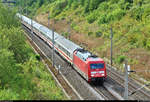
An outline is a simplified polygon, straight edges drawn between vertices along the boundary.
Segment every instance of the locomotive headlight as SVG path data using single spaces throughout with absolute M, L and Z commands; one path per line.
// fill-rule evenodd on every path
M 91 72 L 91 74 L 96 74 L 98 72 Z
M 101 76 L 104 76 L 104 74 L 101 74 Z
M 104 71 L 99 71 L 99 73 L 104 73 Z

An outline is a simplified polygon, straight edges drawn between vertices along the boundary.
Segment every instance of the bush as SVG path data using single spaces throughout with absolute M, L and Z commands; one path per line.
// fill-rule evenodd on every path
M 121 53 L 125 53 L 129 51 L 129 48 L 124 48 L 120 50 Z
M 61 13 L 63 9 L 67 6 L 67 2 L 65 1 L 57 1 L 53 8 L 52 7 L 52 11 L 53 17 L 54 17 Z
M 91 36 L 93 33 L 94 32 L 88 32 L 88 36 Z
M 76 10 L 74 9 L 78 8 L 79 5 L 77 1 L 74 1 L 72 5 L 73 10 Z
M 0 100 L 18 100 L 19 99 L 18 96 L 20 95 L 15 92 L 9 89 L 4 89 L 0 91 Z
M 106 0 L 90 0 L 89 10 L 92 11 L 98 8 L 99 4 L 104 1 Z
M 73 21 L 71 24 L 71 28 L 74 28 L 76 25 Z
M 138 39 L 136 37 L 134 34 L 132 34 L 128 36 L 128 42 L 132 45 L 136 43 Z
M 108 4 L 107 2 L 103 2 L 99 4 L 98 12 L 99 11 L 106 11 L 107 10 L 109 5 Z M 103 14 L 103 13 L 102 12 L 102 14 Z
M 69 36 L 69 33 L 68 32 L 64 32 L 63 31 L 62 36 L 67 37 Z
M 145 20 L 150 21 L 150 4 L 145 6 L 144 7 L 144 13 L 142 15 L 142 20 Z
M 108 13 L 106 12 L 104 12 L 99 15 L 98 22 L 99 25 L 107 23 L 111 22 L 109 21 L 119 20 L 127 13 L 125 11 L 119 8 L 118 8 L 114 10 L 113 11 Z
M 125 61 L 126 56 L 121 55 L 117 57 L 115 61 L 120 64 L 123 63 L 124 59 Z
M 89 2 L 90 4 L 89 0 L 86 0 L 84 5 L 85 5 L 84 9 L 84 13 L 88 13 L 89 11 Z
M 80 0 L 81 5 L 84 6 L 84 4 L 85 0 Z
M 106 16 L 108 16 L 104 13 L 101 15 L 100 16 L 98 22 L 99 25 L 106 23 L 107 23 Z
M 68 4 L 69 8 L 70 8 L 74 0 L 68 0 Z
M 120 1 L 118 0 L 111 0 L 111 4 L 118 3 Z
M 125 2 L 132 3 L 133 3 L 133 0 L 125 0 Z
M 125 11 L 121 9 L 116 9 L 111 12 L 109 13 L 108 14 L 106 18 L 106 21 L 109 22 L 115 20 L 119 20 L 125 15 Z
M 150 50 L 150 37 L 146 42 L 146 48 Z
M 0 56 L 1 54 L 0 59 L 0 87 L 4 87 L 5 86 L 6 88 L 6 84 L 7 84 L 11 83 L 13 78 L 15 77 L 16 71 L 16 65 L 15 64 L 16 62 L 13 56 L 13 53 L 5 49 L 0 49 Z
M 100 31 L 98 31 L 94 34 L 96 34 L 96 37 L 101 37 L 102 36 L 102 32 Z
M 40 61 L 40 55 L 39 54 L 35 54 L 37 55 L 35 56 L 38 61 Z
M 95 15 L 89 15 L 87 18 L 88 23 L 90 24 L 94 22 L 97 18 Z
M 144 13 L 144 9 L 141 7 L 136 6 L 132 8 L 130 12 L 132 18 L 136 19 L 137 20 L 142 20 L 142 16 Z

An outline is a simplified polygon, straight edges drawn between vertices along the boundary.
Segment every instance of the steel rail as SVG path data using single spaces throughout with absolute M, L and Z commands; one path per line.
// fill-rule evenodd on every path
M 124 87 L 124 77 L 123 76 L 112 69 L 110 69 L 110 68 L 107 64 L 107 71 L 110 71 L 110 74 L 107 75 L 118 83 L 123 87 Z M 140 99 L 138 98 L 143 99 L 145 97 L 147 97 L 147 99 L 150 99 L 150 94 L 149 94 L 143 90 L 139 90 L 139 92 L 138 92 L 133 96 L 137 96 L 135 97 L 137 98 Z M 129 79 L 129 84 L 128 82 L 129 86 L 129 93 L 130 93 L 141 86 L 138 85 L 137 87 L 137 84 L 133 79 L 131 79 L 133 80 Z M 134 81 L 134 83 L 132 82 Z M 136 85 L 134 84 L 136 83 Z

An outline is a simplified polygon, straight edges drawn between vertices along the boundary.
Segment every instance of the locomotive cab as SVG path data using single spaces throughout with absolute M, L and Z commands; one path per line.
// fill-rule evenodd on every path
M 88 81 L 90 82 L 91 81 L 102 81 L 103 82 L 106 77 L 106 68 L 105 64 L 103 60 L 99 58 L 89 58 L 88 61 L 88 68 L 89 74 L 88 72 L 89 77 L 88 75 L 89 79 Z
M 73 65 L 74 67 L 82 76 L 83 77 L 89 82 L 94 81 L 92 82 L 99 81 L 104 81 L 104 80 L 106 77 L 106 67 L 104 62 L 103 59 L 99 58 L 86 50 L 82 49 L 78 49 L 74 51 L 73 61 Z

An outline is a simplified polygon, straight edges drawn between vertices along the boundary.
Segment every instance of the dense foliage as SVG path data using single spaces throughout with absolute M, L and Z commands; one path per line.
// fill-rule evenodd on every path
M 50 11 L 51 15 L 52 18 L 56 17 L 62 19 L 60 18 L 65 18 L 69 15 L 69 11 L 75 12 L 76 15 L 81 18 L 85 18 L 89 24 L 96 23 L 98 24 L 100 28 L 104 38 L 109 38 L 109 33 L 105 30 L 108 28 L 109 29 L 111 24 L 112 25 L 114 26 L 115 33 L 117 34 L 117 38 L 115 39 L 121 38 L 122 34 L 125 33 L 126 38 L 127 36 L 127 40 L 131 45 L 135 45 L 138 47 L 140 46 L 146 48 L 146 49 L 150 49 L 149 43 L 150 35 L 149 36 L 150 29 L 149 31 L 150 26 L 149 21 L 150 23 L 150 1 L 148 0 L 28 0 L 28 5 L 27 10 L 28 8 L 28 13 L 32 12 L 31 14 L 36 12 L 33 12 L 35 9 L 40 8 L 37 12 L 37 13 Z M 25 1 L 19 0 L 17 0 L 19 5 L 22 5 L 25 9 Z M 117 24 L 118 22 L 121 28 L 121 31 L 127 31 L 125 32 L 120 32 L 120 31 Z M 105 27 L 106 29 L 105 29 L 101 27 Z M 93 34 L 97 32 L 92 31 L 94 32 Z M 74 30 L 78 30 L 80 29 L 76 29 Z M 139 40 L 139 38 L 141 39 L 143 40 Z
M 23 31 L 19 22 L 16 16 L 15 17 L 16 12 L 4 7 L 4 6 L 0 4 L 0 100 L 19 100 L 40 99 L 46 99 L 44 100 L 50 99 L 54 100 L 59 99 L 65 99 L 65 98 L 61 90 L 56 85 L 52 77 L 45 67 L 42 63 L 42 62 L 36 59 L 36 55 L 35 55 L 30 47 L 26 42 L 25 35 L 24 37 Z
M 29 14 L 32 15 L 36 13 L 34 12 L 44 4 L 48 4 L 56 0 L 15 0 L 17 4 L 15 5 L 17 5 L 20 12 L 23 12 L 28 14 L 29 16 Z

